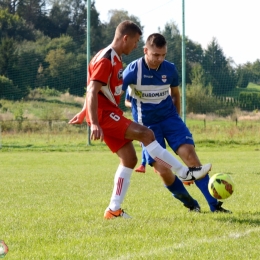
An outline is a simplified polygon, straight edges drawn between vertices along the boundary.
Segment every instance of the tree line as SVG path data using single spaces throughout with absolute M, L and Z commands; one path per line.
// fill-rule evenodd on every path
M 74 95 L 82 96 L 85 92 L 87 66 L 86 61 L 86 29 L 87 17 L 86 2 L 82 0 L 65 0 L 61 1 L 55 0 L 0 0 L 0 98 L 18 100 L 26 97 L 31 90 L 48 87 L 63 92 L 67 91 Z M 199 85 L 203 87 L 210 87 L 214 95 L 223 94 L 237 87 L 246 88 L 249 82 L 260 83 L 260 60 L 250 63 L 235 65 L 231 58 L 226 58 L 215 37 L 204 50 L 200 44 L 186 37 L 186 80 L 188 84 Z M 91 5 L 91 30 L 90 43 L 91 57 L 98 51 L 109 44 L 112 40 L 116 26 L 122 21 L 128 19 L 133 21 L 143 28 L 139 18 L 122 10 L 109 10 L 109 22 L 100 22 L 99 13 L 96 9 L 94 0 Z M 175 22 L 167 22 L 164 28 L 160 28 L 159 32 L 164 35 L 168 43 L 167 59 L 175 63 L 181 78 L 182 72 L 182 36 Z M 130 55 L 122 57 L 125 65 L 144 54 L 142 48 L 146 39 L 142 38 L 138 48 Z

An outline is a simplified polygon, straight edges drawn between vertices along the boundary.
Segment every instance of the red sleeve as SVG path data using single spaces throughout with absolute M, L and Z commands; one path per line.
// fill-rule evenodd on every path
M 107 84 L 111 75 L 112 71 L 112 65 L 109 59 L 103 58 L 102 59 L 98 61 L 93 64 L 92 65 L 91 71 L 92 71 L 90 78 L 90 80 L 94 80 L 102 82 L 106 84 Z

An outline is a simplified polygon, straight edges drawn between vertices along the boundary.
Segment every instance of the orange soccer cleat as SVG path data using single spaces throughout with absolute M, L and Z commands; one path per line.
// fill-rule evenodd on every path
M 108 208 L 108 210 L 107 208 L 104 214 L 104 218 L 106 219 L 110 219 L 118 217 L 128 218 L 132 218 L 126 213 L 125 213 L 123 209 L 121 209 L 121 208 L 115 211 L 112 211 L 112 210 Z
M 145 166 L 141 165 L 139 167 L 135 169 L 135 172 L 138 172 L 145 173 Z
M 191 186 L 189 185 L 194 184 L 194 182 L 187 182 L 183 181 L 183 184 L 187 186 Z

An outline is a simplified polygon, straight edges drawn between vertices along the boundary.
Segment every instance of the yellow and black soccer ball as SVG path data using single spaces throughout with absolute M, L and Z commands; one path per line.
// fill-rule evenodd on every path
M 228 198 L 232 195 L 234 191 L 235 185 L 230 175 L 226 173 L 216 173 L 218 174 L 214 174 L 210 179 L 208 184 L 208 188 L 211 195 L 212 196 L 217 199 L 219 200 L 223 200 Z

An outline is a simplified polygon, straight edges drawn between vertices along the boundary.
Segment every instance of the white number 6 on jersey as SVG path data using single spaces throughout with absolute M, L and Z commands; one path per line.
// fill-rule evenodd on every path
M 110 116 L 113 120 L 118 121 L 120 120 L 120 116 L 116 115 L 113 113 L 111 113 Z

